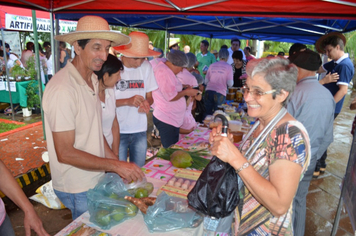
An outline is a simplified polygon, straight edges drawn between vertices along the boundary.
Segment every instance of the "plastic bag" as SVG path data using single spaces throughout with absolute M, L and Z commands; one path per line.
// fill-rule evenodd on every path
M 136 197 L 137 198 L 143 197 L 147 197 L 153 192 L 154 188 L 153 184 L 149 182 L 146 181 L 148 180 L 144 177 L 141 181 L 133 182 L 128 183 L 125 179 L 124 182 L 124 183 L 127 190 L 131 195 Z M 144 196 L 140 196 L 140 192 L 141 194 L 144 190 Z
M 229 164 L 222 161 L 218 158 L 214 156 L 201 174 L 194 187 L 187 196 L 189 205 L 205 215 L 217 218 L 221 218 L 227 216 L 234 211 L 239 202 L 238 185 L 237 175 L 233 167 Z
M 36 190 L 36 194 L 28 198 L 30 199 L 40 203 L 44 205 L 49 208 L 54 209 L 62 209 L 66 208 L 54 192 L 52 184 L 52 180 L 44 184 Z
M 136 216 L 138 210 L 136 206 L 123 198 L 126 196 L 131 196 L 127 191 L 124 183 L 122 179 L 118 175 L 113 173 L 109 173 L 104 176 L 95 187 L 94 189 L 89 189 L 87 193 L 88 205 L 88 209 L 90 216 L 90 222 L 94 223 L 100 227 L 105 230 L 109 229 L 113 226 L 118 224 L 124 221 L 129 218 Z
M 165 232 L 183 228 L 195 228 L 202 222 L 203 218 L 201 215 L 189 207 L 186 199 L 169 196 L 163 191 L 157 198 L 155 204 L 152 206 L 148 207 L 147 213 L 144 216 L 144 220 L 148 228 L 149 232 Z

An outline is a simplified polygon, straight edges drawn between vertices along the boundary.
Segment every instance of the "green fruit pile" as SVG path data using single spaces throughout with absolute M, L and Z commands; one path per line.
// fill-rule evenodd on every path
M 94 224 L 95 223 L 99 226 L 104 229 L 107 229 L 114 225 L 115 225 L 130 217 L 133 217 L 137 215 L 138 209 L 136 206 L 123 198 L 119 198 L 114 196 L 114 194 L 113 194 L 108 197 L 120 201 L 120 205 L 113 205 L 115 206 L 104 204 L 100 204 L 96 210 L 94 212 L 94 216 L 91 216 L 91 220 L 94 220 Z
M 148 197 L 152 192 L 153 192 L 154 188 L 153 184 L 149 182 L 146 182 L 146 183 L 138 187 L 132 189 L 128 189 L 128 192 L 133 196 L 136 198 Z

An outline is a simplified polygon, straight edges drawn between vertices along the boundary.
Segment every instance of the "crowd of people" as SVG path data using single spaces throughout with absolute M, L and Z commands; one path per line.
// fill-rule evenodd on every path
M 166 148 L 177 142 L 181 136 L 191 132 L 196 128 L 196 109 L 200 103 L 204 103 L 203 116 L 210 115 L 226 100 L 226 89 L 233 86 L 241 89 L 247 106 L 247 114 L 258 119 L 238 148 L 234 145 L 232 135 L 221 136 L 221 127 L 213 128 L 210 134 L 211 154 L 230 164 L 236 171 L 238 179 L 242 184 L 239 188 L 241 199 L 235 213 L 235 235 L 304 235 L 306 215 L 306 197 L 311 179 L 325 172 L 326 164 L 326 151 L 333 139 L 333 121 L 340 112 L 348 86 L 354 74 L 354 68 L 348 54 L 343 51 L 347 40 L 341 33 L 331 33 L 322 37 L 315 43 L 318 53 L 297 42 L 290 48 L 288 60 L 284 55 L 257 59 L 251 53 L 251 47 L 240 48 L 241 43 L 238 38 L 231 38 L 231 47 L 223 46 L 215 55 L 209 51 L 209 41 L 203 40 L 200 44 L 200 52 L 194 55 L 186 44 L 184 52 L 179 50 L 179 43 L 172 43 L 166 56 L 156 48 L 144 32 L 131 32 L 128 36 L 111 30 L 106 20 L 97 16 L 84 16 L 78 22 L 76 31 L 55 37 L 61 44 L 60 63 L 63 68 L 49 78 L 43 97 L 43 108 L 53 188 L 58 197 L 66 207 L 71 209 L 73 221 L 87 210 L 86 192 L 96 185 L 105 172 L 114 172 L 130 182 L 140 180 L 144 177 L 141 167 L 145 164 L 147 144 L 147 116 L 152 108 L 153 122 L 160 135 L 162 146 Z M 25 227 L 34 229 L 40 235 L 47 235 L 37 216 L 31 220 L 25 216 Z M 13 62 L 26 66 L 27 59 L 33 55 L 33 44 L 28 43 L 21 59 Z M 66 42 L 74 48 L 75 56 L 71 61 L 65 47 Z M 43 55 L 48 61 L 51 57 L 50 44 L 45 43 Z M 331 61 L 323 64 L 319 53 L 326 54 Z M 33 209 L 26 204 L 25 208 L 34 216 Z M 323 71 L 327 73 L 321 80 L 317 75 Z M 0 218 L 6 216 L 0 205 Z M 0 231 L 11 226 L 0 225 Z

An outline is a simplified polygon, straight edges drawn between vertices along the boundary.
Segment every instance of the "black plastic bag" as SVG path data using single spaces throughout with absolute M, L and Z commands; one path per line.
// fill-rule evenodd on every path
M 222 161 L 218 158 L 214 156 L 204 170 L 197 181 L 194 188 L 190 192 L 188 195 L 188 204 L 198 211 L 206 215 L 217 218 L 221 218 L 227 216 L 234 211 L 239 202 L 239 193 L 237 175 L 233 167 L 229 164 Z

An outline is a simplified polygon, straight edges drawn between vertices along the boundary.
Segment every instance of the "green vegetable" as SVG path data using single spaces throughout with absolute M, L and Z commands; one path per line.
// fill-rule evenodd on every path
M 204 156 L 208 156 L 211 154 L 205 149 L 201 149 L 203 150 L 193 151 L 185 151 L 190 154 L 190 155 L 193 160 L 193 162 L 190 168 L 198 170 L 203 170 L 207 165 L 210 161 L 210 160 L 203 157 Z M 160 148 L 156 155 L 157 157 L 170 161 L 170 157 L 172 154 L 173 153 L 178 150 L 182 150 L 183 149 L 171 148 Z

